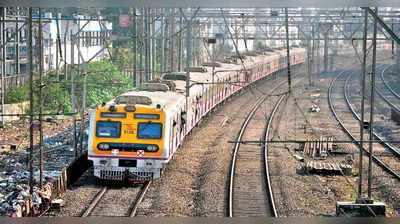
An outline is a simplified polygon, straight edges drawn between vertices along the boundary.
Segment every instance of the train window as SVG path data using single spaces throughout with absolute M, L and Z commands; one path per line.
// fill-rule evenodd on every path
M 148 122 L 144 123 L 139 123 L 138 126 L 138 138 L 141 139 L 161 139 L 162 135 L 162 124 L 160 123 L 153 123 Z
M 153 119 L 157 120 L 160 119 L 160 115 L 158 114 L 142 114 L 136 113 L 135 115 L 134 113 L 134 118 L 137 119 Z
M 183 111 L 181 113 L 181 130 L 180 128 L 181 134 L 183 132 L 184 128 L 184 126 L 186 123 L 187 118 L 186 113 L 187 112 Z
M 177 80 L 186 81 L 186 75 L 184 74 L 166 74 L 162 76 L 162 79 L 165 80 Z
M 121 122 L 109 121 L 98 121 L 96 125 L 96 136 L 99 137 L 118 138 L 120 137 L 121 131 Z
M 101 112 L 101 117 L 104 118 L 126 118 L 126 113 L 115 113 Z

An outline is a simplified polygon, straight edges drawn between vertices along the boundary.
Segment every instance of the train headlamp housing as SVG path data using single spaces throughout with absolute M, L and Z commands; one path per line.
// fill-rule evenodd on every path
M 130 112 L 135 112 L 136 111 L 136 107 L 133 105 L 129 105 L 124 107 L 125 111 Z
M 101 150 L 109 150 L 110 149 L 110 145 L 106 143 L 100 143 L 99 145 L 98 143 L 98 148 Z
M 110 105 L 112 106 L 109 106 L 109 111 L 112 112 L 116 112 L 117 110 L 117 109 L 114 105 Z
M 151 144 L 153 145 L 149 145 L 146 147 L 146 151 L 150 152 L 154 152 L 158 151 L 159 147 L 158 149 L 158 145 Z

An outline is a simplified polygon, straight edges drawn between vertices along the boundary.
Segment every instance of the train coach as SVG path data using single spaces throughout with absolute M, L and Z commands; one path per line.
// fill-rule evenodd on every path
M 185 137 L 199 121 L 217 105 L 237 91 L 256 81 L 287 67 L 286 51 L 274 51 L 255 56 L 246 56 L 243 64 L 229 63 L 221 63 L 212 77 L 211 67 L 206 67 L 190 73 L 190 90 L 189 97 L 186 97 L 186 73 L 172 73 L 163 75 L 159 82 L 145 83 L 134 89 L 115 98 L 101 107 L 90 111 L 90 117 L 88 151 L 88 159 L 93 162 L 94 170 L 94 176 L 102 180 L 141 182 L 161 177 L 163 165 L 169 162 Z M 305 50 L 301 48 L 291 48 L 291 65 L 298 65 L 305 61 Z

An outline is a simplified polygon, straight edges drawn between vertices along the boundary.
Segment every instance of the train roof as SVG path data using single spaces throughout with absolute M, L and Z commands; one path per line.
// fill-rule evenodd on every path
M 186 89 L 186 81 L 180 80 L 171 80 L 175 83 L 176 87 L 175 91 L 152 91 L 140 90 L 140 88 L 135 88 L 128 92 L 121 95 L 107 103 L 108 105 L 128 103 L 124 98 L 135 98 L 133 104 L 137 104 L 142 106 L 155 108 L 159 105 L 166 110 L 176 108 L 177 105 L 182 105 L 181 101 L 185 101 Z M 202 91 L 203 88 L 208 88 L 208 83 L 212 83 L 212 67 L 206 66 L 208 72 L 190 72 L 190 96 L 198 96 Z M 222 66 L 215 68 L 214 82 L 220 81 L 232 77 L 236 76 L 237 73 L 243 70 L 243 66 L 240 61 L 236 64 L 232 63 L 218 63 Z M 276 50 L 273 52 L 267 52 L 267 55 L 261 54 L 254 56 L 247 56 L 244 60 L 244 66 L 248 69 L 252 65 L 266 62 L 286 54 L 286 50 Z M 304 48 L 291 48 L 291 52 L 296 53 L 301 50 L 304 51 Z M 184 75 L 184 73 L 172 72 L 177 74 Z
M 160 104 L 161 108 L 166 109 L 172 108 L 179 102 L 186 99 L 185 98 L 182 94 L 172 91 L 139 91 L 139 90 L 135 88 L 128 92 L 127 92 L 108 102 L 107 105 L 114 105 L 118 104 L 118 99 L 122 97 L 137 97 L 145 99 L 151 99 L 150 103 L 132 103 L 142 106 L 146 107 L 155 108 Z M 125 103 L 120 103 L 123 104 L 127 104 Z M 131 103 L 126 103 L 129 104 Z

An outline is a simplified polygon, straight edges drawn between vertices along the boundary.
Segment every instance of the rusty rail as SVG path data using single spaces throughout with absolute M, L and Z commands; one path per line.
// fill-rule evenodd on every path
M 87 208 L 82 214 L 81 217 L 86 217 L 90 215 L 93 210 L 102 198 L 107 191 L 108 189 L 105 185 L 96 195 L 94 199 L 91 202 Z

